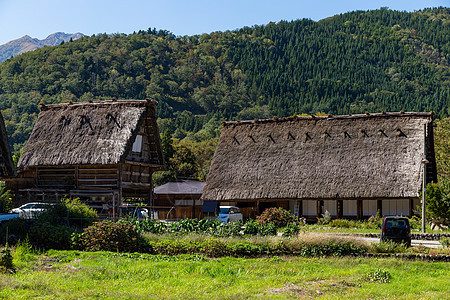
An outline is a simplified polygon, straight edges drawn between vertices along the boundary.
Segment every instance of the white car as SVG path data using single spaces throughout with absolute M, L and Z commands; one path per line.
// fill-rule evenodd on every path
M 232 206 L 220 206 L 218 220 L 225 223 L 226 224 L 229 222 L 236 222 L 241 221 L 243 220 L 243 216 L 238 207 Z
M 19 214 L 20 219 L 21 218 L 28 219 L 32 219 L 37 217 L 38 215 L 47 210 L 52 206 L 55 204 L 49 203 L 45 203 L 31 202 L 33 203 L 28 203 L 21 206 L 17 208 L 10 210 L 10 213 L 14 213 Z

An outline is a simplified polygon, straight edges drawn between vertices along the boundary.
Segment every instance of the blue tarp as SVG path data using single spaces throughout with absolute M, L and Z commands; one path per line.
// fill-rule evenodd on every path
M 218 201 L 212 200 L 205 200 L 203 201 L 202 212 L 205 213 L 215 213 L 217 210 L 218 205 Z

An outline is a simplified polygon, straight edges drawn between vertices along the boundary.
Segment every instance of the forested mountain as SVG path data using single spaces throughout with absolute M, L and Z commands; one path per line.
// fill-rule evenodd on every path
M 322 112 L 336 114 L 389 111 L 424 111 L 435 110 L 440 117 L 449 114 L 450 88 L 450 8 L 437 8 L 411 13 L 382 9 L 374 11 L 357 11 L 336 16 L 316 22 L 304 19 L 243 28 L 238 30 L 191 36 L 178 37 L 166 31 L 151 29 L 131 34 L 95 35 L 53 47 L 47 47 L 12 58 L 0 64 L 0 108 L 5 118 L 11 143 L 17 151 L 27 139 L 37 115 L 39 102 L 50 103 L 112 98 L 127 99 L 141 99 L 149 97 L 159 101 L 158 109 L 159 123 L 162 131 L 168 129 L 175 137 L 201 141 L 218 134 L 217 125 L 224 119 L 245 119 Z
M 27 35 L 15 40 L 11 41 L 0 46 L 0 62 L 4 61 L 12 56 L 14 56 L 46 46 L 53 46 L 61 44 L 63 42 L 67 42 L 71 40 L 76 40 L 84 35 L 80 33 L 73 34 L 69 34 L 61 32 L 57 32 L 50 35 L 46 38 L 42 40 L 37 39 L 31 37 Z

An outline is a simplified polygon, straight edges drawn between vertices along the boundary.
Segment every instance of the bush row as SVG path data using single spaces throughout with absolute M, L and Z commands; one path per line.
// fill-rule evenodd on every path
M 230 222 L 226 224 L 216 220 L 210 220 L 204 219 L 200 220 L 194 219 L 185 219 L 177 222 L 167 223 L 159 221 L 151 220 L 137 221 L 139 220 L 121 220 L 121 222 L 131 222 L 140 233 L 167 234 L 167 233 L 176 234 L 182 234 L 199 233 L 212 236 L 221 237 L 229 237 L 247 235 L 251 235 L 272 236 L 277 234 L 278 227 L 273 223 L 267 222 L 262 223 L 254 220 L 249 220 L 244 223 L 240 222 Z M 300 230 L 300 224 L 297 222 L 292 222 L 282 229 L 285 236 L 291 236 L 298 233 Z
M 350 241 L 337 241 L 333 240 L 318 242 L 307 242 L 302 240 L 278 241 L 280 242 L 265 244 L 253 243 L 249 241 L 228 241 L 212 237 L 200 241 L 190 240 L 170 240 L 148 241 L 148 252 L 154 254 L 172 255 L 183 254 L 201 254 L 210 257 L 235 256 L 236 257 L 253 257 L 265 255 L 295 255 L 307 257 L 322 256 L 342 256 L 354 253 L 362 253 L 366 252 L 367 248 Z
M 144 238 L 130 222 L 118 222 L 105 221 L 95 223 L 73 239 L 75 248 L 90 251 L 139 252 L 167 255 L 190 254 L 200 254 L 210 257 L 233 256 L 242 256 L 281 255 L 320 256 L 331 255 L 340 256 L 352 253 L 364 253 L 368 248 L 349 239 L 319 238 L 310 236 L 306 239 L 294 238 L 290 239 L 274 237 L 259 237 L 260 240 L 248 240 L 240 238 L 221 238 L 202 235 L 180 237 L 179 235 L 146 233 Z

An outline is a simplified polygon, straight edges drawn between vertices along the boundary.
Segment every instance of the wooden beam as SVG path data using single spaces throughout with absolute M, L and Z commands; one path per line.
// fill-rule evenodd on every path
M 148 167 L 161 168 L 164 166 L 162 165 L 147 163 L 139 162 L 127 160 L 126 159 L 125 163 L 133 165 Z

